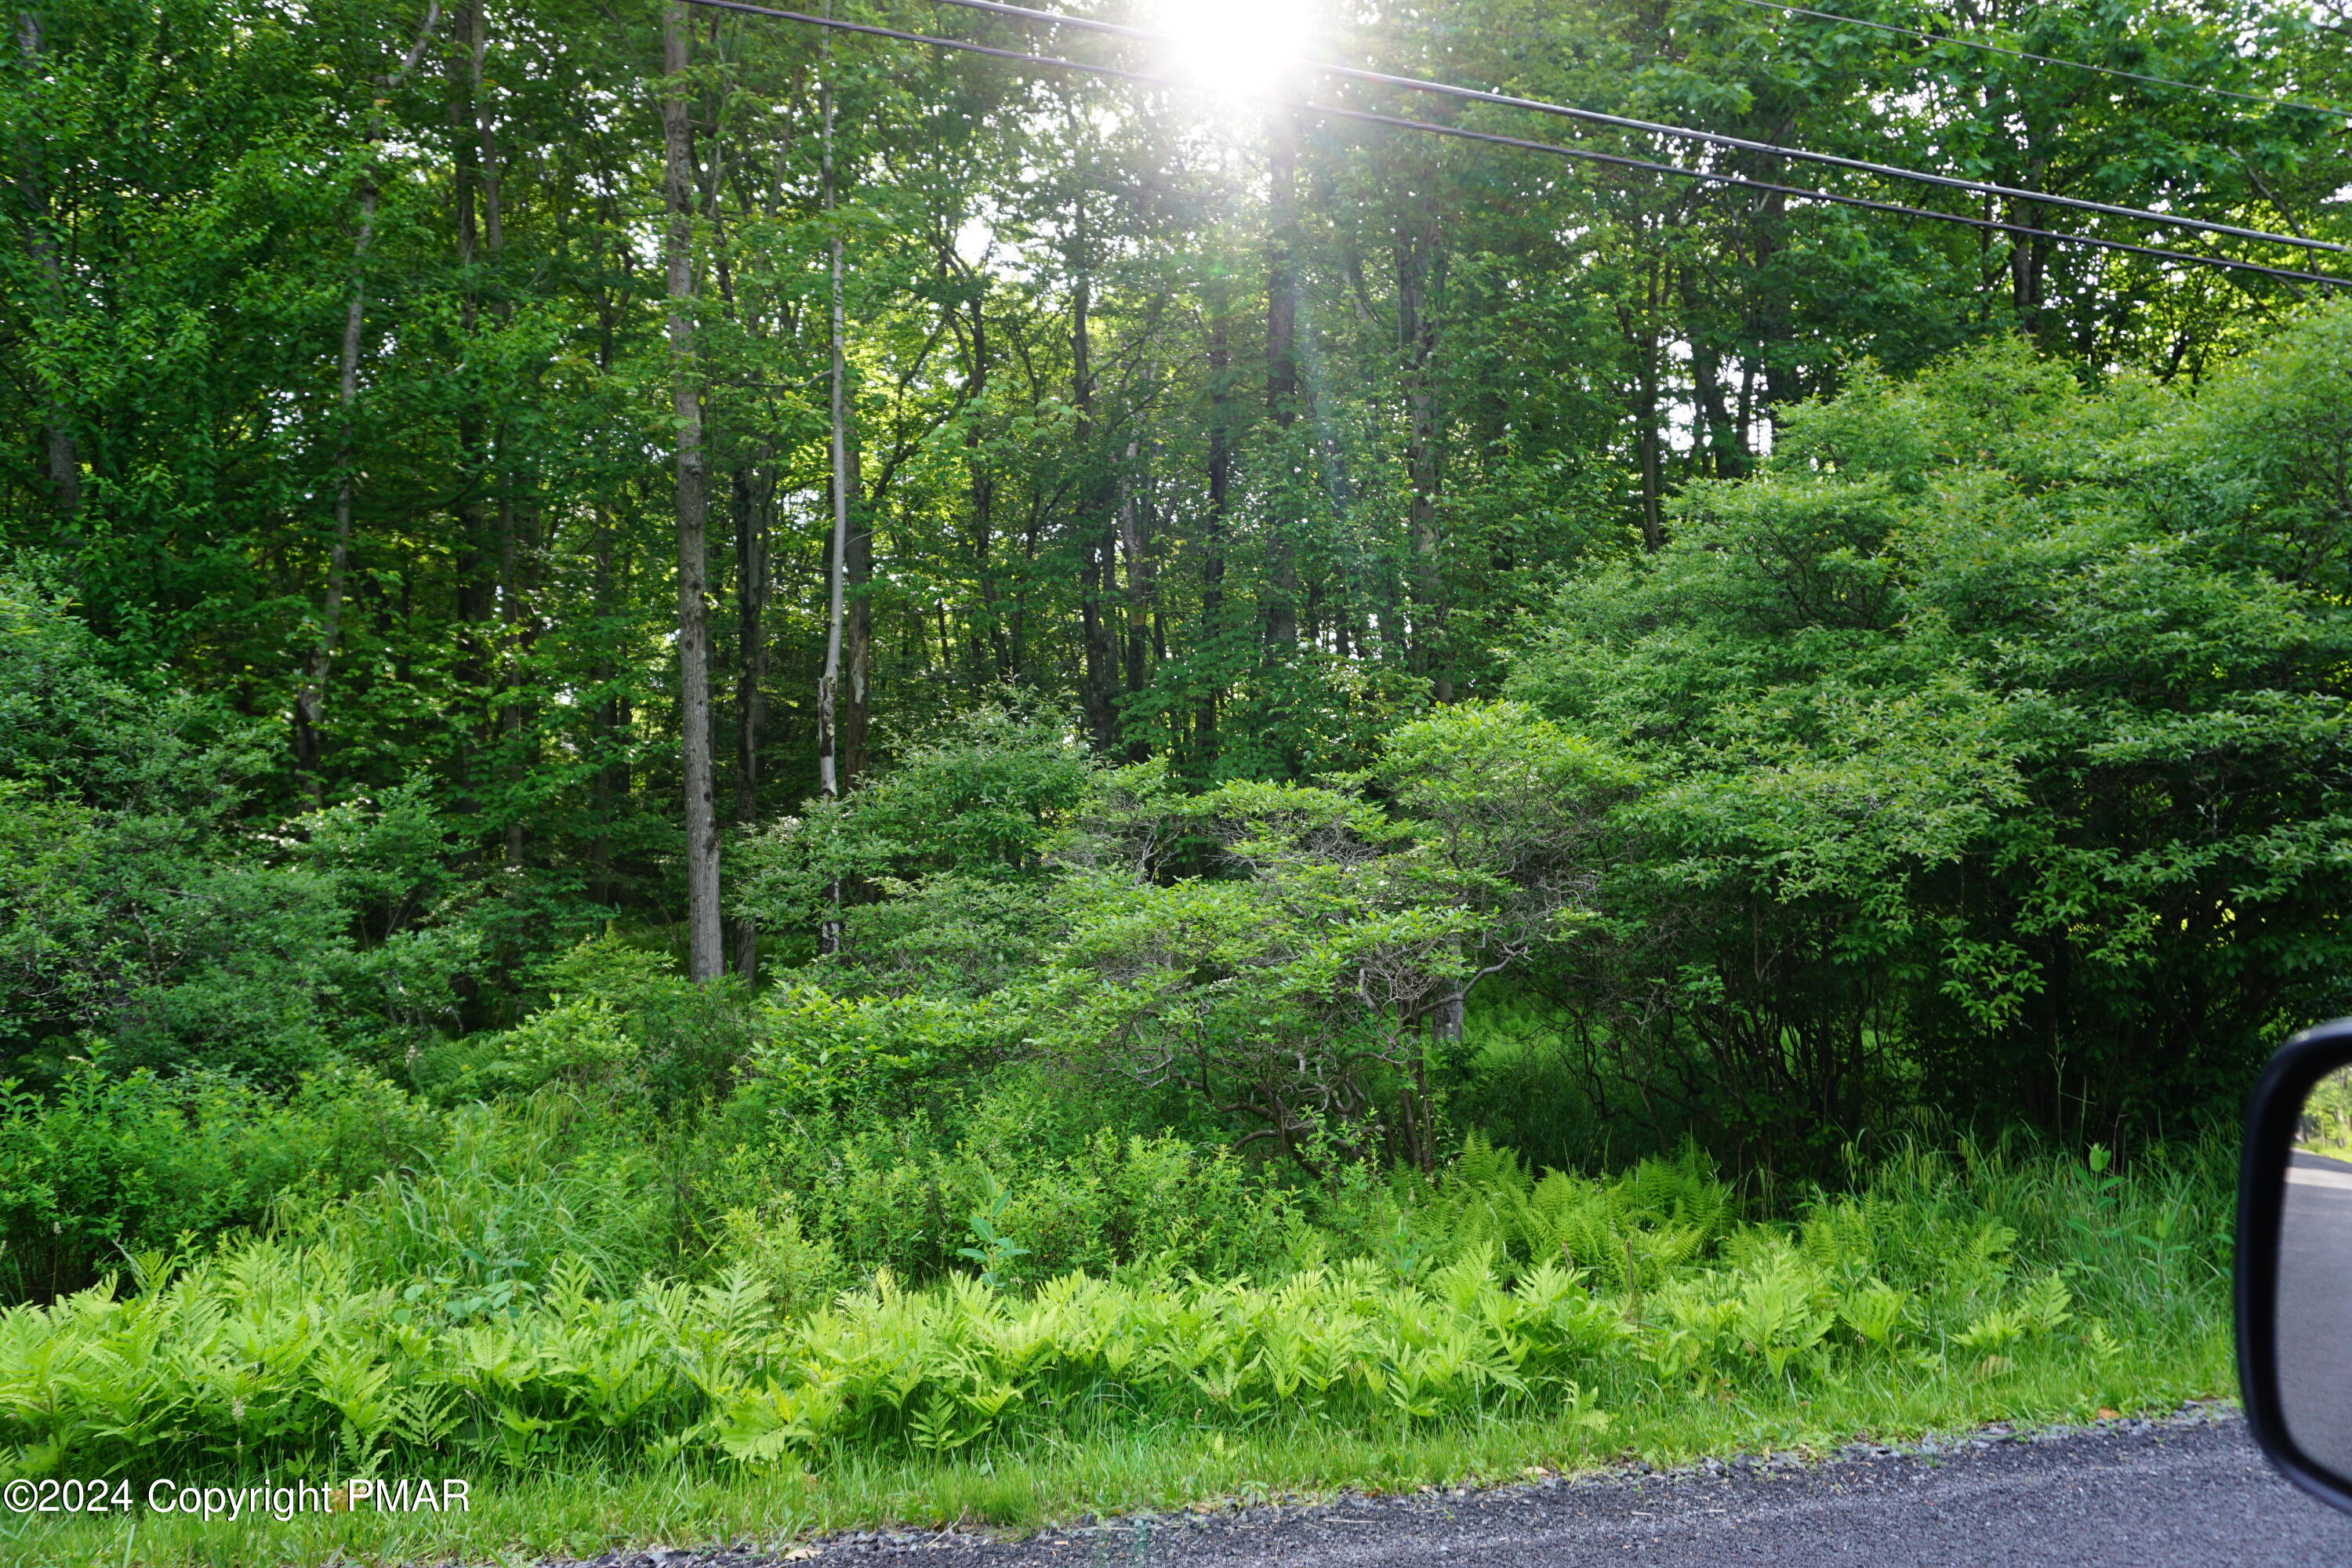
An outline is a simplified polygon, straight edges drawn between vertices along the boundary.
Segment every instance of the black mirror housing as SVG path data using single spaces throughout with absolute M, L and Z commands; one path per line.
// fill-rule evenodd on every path
M 2352 1513 L 2352 1464 L 2316 1458 L 2296 1438 L 2289 1415 L 2286 1380 L 2311 1381 L 2309 1344 L 2282 1346 L 2281 1310 L 2283 1266 L 2288 1262 L 2287 1222 L 2290 1176 L 2305 1128 L 2305 1104 L 2322 1080 L 2352 1066 L 2352 1018 L 2342 1018 L 2300 1032 L 2278 1050 L 2263 1072 L 2251 1100 L 2241 1165 L 2235 1243 L 2234 1299 L 2238 1371 L 2244 1410 L 2252 1435 L 2270 1462 L 2304 1490 L 2340 1510 Z M 2352 1334 L 2345 1335 L 2334 1363 L 2352 1374 Z M 2308 1179 L 2352 1190 L 2352 1179 L 2328 1172 Z

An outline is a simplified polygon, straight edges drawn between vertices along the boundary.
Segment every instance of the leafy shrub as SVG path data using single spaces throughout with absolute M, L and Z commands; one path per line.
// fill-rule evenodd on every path
M 608 1087 L 637 1068 L 641 1049 L 625 1031 L 623 1018 L 598 997 L 562 999 L 501 1034 L 450 1043 L 422 1054 L 414 1073 L 421 1089 L 446 1103 L 506 1094 L 528 1094 L 551 1084 Z
M 457 981 L 478 968 L 482 941 L 450 860 L 452 825 L 431 803 L 429 778 L 277 824 L 249 819 L 279 742 L 257 725 L 173 686 L 161 670 L 126 679 L 63 594 L 16 570 L 0 572 L 0 1050 L 16 1076 L 53 1086 L 88 1039 L 110 1040 L 121 1062 L 164 1070 L 221 1069 L 283 1089 L 342 1047 L 386 1060 L 457 1024 Z
M 2016 340 L 1982 342 L 1904 384 L 1864 373 L 1830 398 L 1781 410 L 1773 453 L 1752 475 L 1686 487 L 1664 548 L 1592 565 L 1569 583 L 1515 660 L 1507 690 L 1644 766 L 1644 789 L 1613 815 L 1620 846 L 1593 891 L 1588 939 L 1548 954 L 1553 992 L 1576 1013 L 1588 1072 L 1659 1102 L 1740 1163 L 1828 1174 L 1843 1142 L 1907 1106 L 1940 1105 L 1994 1124 L 2118 1128 L 2143 1136 L 2233 1107 L 2284 1024 L 2345 1010 L 2347 863 L 2327 849 L 2349 832 L 2346 490 L 2352 399 L 2331 366 L 2352 336 L 2352 310 L 2315 310 L 2188 395 L 2121 376 L 2094 389 Z
M 679 974 L 667 955 L 634 946 L 609 931 L 587 939 L 541 968 L 538 978 L 554 994 L 555 1005 L 589 1004 L 617 1019 L 633 1046 L 636 1070 L 660 1110 L 702 1104 L 723 1094 L 754 1043 L 756 1011 L 739 978 L 698 984 Z
M 439 1131 L 427 1112 L 379 1077 L 353 1068 L 324 1070 L 307 1076 L 290 1097 L 274 1097 L 217 1074 L 164 1079 L 144 1069 L 117 1075 L 100 1050 L 76 1061 L 58 1094 L 47 1100 L 11 1085 L 0 1103 L 0 1270 L 12 1298 L 42 1297 L 81 1289 L 138 1250 L 172 1249 L 184 1237 L 208 1237 L 225 1229 L 262 1225 L 283 1195 L 322 1197 L 352 1191 L 436 1141 Z
M 357 1192 L 290 1209 L 282 1218 L 289 1235 L 331 1245 L 372 1280 L 421 1284 L 435 1291 L 511 1290 L 547 1282 L 563 1267 L 582 1270 L 602 1291 L 623 1292 L 649 1273 L 677 1273 L 683 1242 L 677 1194 L 651 1141 L 631 1135 L 633 1124 L 551 1085 L 529 1100 L 505 1105 L 465 1104 L 448 1114 L 443 1145 L 402 1169 L 388 1171 Z
M 761 1005 L 758 1043 L 745 1065 L 746 1103 L 769 1115 L 799 1116 L 900 1103 L 909 1087 L 987 1065 L 1017 1044 L 1027 1018 L 1017 999 L 996 994 L 977 999 L 910 995 L 846 999 L 810 984 L 782 987 Z

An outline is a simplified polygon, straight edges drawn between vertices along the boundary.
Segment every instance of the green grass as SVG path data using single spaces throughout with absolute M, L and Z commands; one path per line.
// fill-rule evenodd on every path
M 1600 1432 L 1544 1417 L 1493 1417 L 1363 1433 L 1308 1421 L 1232 1433 L 1178 1421 L 1039 1437 L 975 1458 L 933 1461 L 848 1453 L 804 1476 L 750 1477 L 677 1468 L 664 1473 L 582 1473 L 506 1481 L 486 1489 L 470 1512 L 458 1517 L 303 1516 L 287 1524 L 141 1515 L 136 1521 L 0 1522 L 0 1563 L 58 1568 L 265 1565 L 329 1562 L 401 1563 L 587 1557 L 619 1547 L 754 1541 L 771 1548 L 812 1534 L 898 1523 L 1022 1531 L 1092 1513 L 1113 1515 L 1347 1489 L 1396 1492 L 1430 1485 L 1519 1480 L 1533 1468 L 1572 1474 L 1640 1459 L 1664 1468 L 1708 1455 L 1827 1452 L 1861 1436 L 1889 1442 L 2000 1420 L 2051 1424 L 2089 1421 L 2104 1408 L 2126 1414 L 2170 1409 L 2185 1399 L 2216 1396 L 2232 1388 L 2227 1327 L 2215 1323 L 2192 1341 L 2133 1348 L 2101 1367 L 2080 1356 L 2026 1357 L 2005 1377 L 1861 1378 L 1848 1386 L 1696 1397 L 1657 1391 L 1609 1409 L 1612 1422 Z

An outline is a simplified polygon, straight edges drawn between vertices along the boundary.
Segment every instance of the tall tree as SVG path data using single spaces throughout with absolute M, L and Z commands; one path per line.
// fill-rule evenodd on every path
M 365 267 L 374 231 L 380 193 L 377 159 L 384 131 L 383 101 L 380 98 L 369 116 L 352 200 L 354 216 L 349 292 L 338 353 L 338 437 L 332 468 L 335 482 L 329 563 L 316 633 L 290 707 L 294 761 L 318 804 L 324 805 L 324 781 L 320 769 L 324 700 L 339 641 L 348 582 L 356 475 L 353 468 L 356 407 L 366 302 Z M 426 16 L 412 47 L 377 84 L 388 94 L 414 69 L 440 19 L 438 0 L 428 0 Z
M 663 13 L 665 251 L 676 461 L 675 506 L 677 570 L 677 644 L 688 920 L 687 960 L 689 978 L 705 983 L 723 973 L 718 823 L 715 810 L 710 699 L 707 524 L 709 484 L 701 412 L 702 384 L 695 342 L 696 272 L 694 251 L 695 158 L 689 107 L 690 29 L 684 0 L 667 0 Z

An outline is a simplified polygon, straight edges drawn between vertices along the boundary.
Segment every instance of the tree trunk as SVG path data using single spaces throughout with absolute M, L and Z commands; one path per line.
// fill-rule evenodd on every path
M 851 475 L 847 432 L 845 339 L 842 242 L 837 232 L 829 239 L 829 399 L 830 403 L 829 486 L 833 524 L 827 574 L 827 634 L 817 693 L 817 761 L 821 794 L 837 799 L 844 786 L 839 754 L 838 698 L 842 669 L 850 539 Z M 823 205 L 829 217 L 835 207 L 834 150 L 835 107 L 830 79 L 830 33 L 819 45 L 825 75 L 823 95 Z M 825 921 L 820 934 L 820 951 L 837 952 L 842 930 L 838 919 Z M 837 880 L 828 889 L 836 911 L 843 893 Z
M 1013 668 L 998 609 L 992 556 L 995 482 L 988 464 L 977 421 L 968 425 L 965 435 L 966 465 L 969 476 L 974 572 L 988 651 L 985 666 L 990 677 L 999 681 L 1011 678 Z M 967 406 L 984 411 L 991 370 L 985 307 L 986 279 L 975 274 L 971 306 L 970 357 L 967 371 Z M 975 634 L 975 665 L 982 664 Z
M 1124 457 L 1118 517 L 1119 548 L 1124 560 L 1126 623 L 1121 650 L 1125 688 L 1131 698 L 1139 697 L 1149 685 L 1151 669 L 1151 636 L 1155 593 L 1155 565 L 1152 556 L 1153 506 L 1147 447 L 1139 430 L 1130 436 Z M 1129 760 L 1139 763 L 1147 759 L 1150 748 L 1139 735 L 1129 743 Z M 1145 366 L 1143 404 L 1149 406 L 1157 367 Z
M 1113 700 L 1114 655 L 1104 609 L 1105 579 L 1109 564 L 1106 523 L 1097 517 L 1104 500 L 1097 479 L 1089 311 L 1091 304 L 1090 279 L 1085 256 L 1085 207 L 1082 200 L 1076 207 L 1072 327 L 1072 394 L 1076 417 L 1073 446 L 1076 462 L 1080 463 L 1076 525 L 1080 552 L 1079 595 L 1083 667 L 1083 709 L 1093 745 L 1098 752 L 1108 752 L 1116 742 L 1116 712 Z
M 1647 289 L 1642 320 L 1637 323 L 1625 305 L 1619 305 L 1621 330 L 1635 357 L 1635 420 L 1642 528 L 1645 551 L 1654 553 L 1663 547 L 1662 454 L 1659 429 L 1659 360 L 1657 332 L 1660 263 L 1654 258 L 1648 267 Z
M 457 658 L 452 669 L 463 695 L 459 811 L 469 815 L 480 811 L 483 754 L 497 733 L 499 636 L 495 632 L 499 553 L 486 508 L 486 494 L 496 486 L 488 415 L 478 389 L 469 387 L 455 416 L 459 469 L 451 503 L 456 545 Z M 452 153 L 453 228 L 460 285 L 457 302 L 461 357 L 469 363 L 478 363 L 478 300 L 476 269 L 479 253 L 478 135 L 465 67 L 451 59 L 445 107 Z M 472 5 L 457 11 L 457 32 L 470 59 Z
M 1226 338 L 1223 290 L 1213 279 L 1209 300 L 1207 362 L 1210 398 L 1207 462 L 1208 509 L 1202 530 L 1200 626 L 1194 639 L 1194 659 L 1201 686 L 1195 703 L 1193 734 L 1194 766 L 1203 778 L 1212 776 L 1218 752 L 1218 684 L 1223 673 L 1217 651 L 1223 633 L 1225 534 L 1232 465 L 1230 429 L 1230 353 Z
M 708 479 L 694 331 L 695 278 L 692 226 L 695 194 L 692 139 L 684 77 L 689 64 L 688 20 L 684 0 L 666 0 L 663 32 L 666 86 L 661 108 L 665 142 L 666 280 L 676 440 L 679 700 L 685 817 L 688 977 L 700 984 L 723 973 L 719 891 L 719 839 L 714 803 L 707 588 Z
M 846 539 L 843 687 L 840 707 L 840 758 L 844 787 L 864 776 L 870 769 L 869 742 L 872 653 L 874 641 L 871 592 L 874 572 L 873 519 L 863 490 L 861 453 L 852 426 L 845 425 L 844 435 L 849 525 Z
M 351 289 L 339 353 L 338 408 L 341 423 L 335 464 L 336 481 L 332 538 L 317 641 L 305 662 L 293 705 L 292 744 L 298 769 L 309 776 L 314 801 L 323 804 L 323 780 L 320 778 L 324 698 L 339 641 L 341 616 L 347 593 L 354 500 L 354 416 L 365 310 L 364 266 L 379 197 L 373 158 L 383 132 L 380 108 L 367 123 L 367 159 L 354 191 L 358 219 L 353 245 Z M 431 0 L 417 37 L 394 70 L 377 80 L 387 92 L 414 68 L 439 20 L 438 0 Z M 24 18 L 27 55 L 38 53 L 38 24 L 28 12 Z M 74 470 L 75 500 L 79 499 L 78 465 Z
M 358 358 L 363 333 L 365 299 L 363 264 L 372 237 L 378 192 L 372 168 L 363 174 L 356 196 L 358 224 L 353 247 L 352 284 L 339 355 L 338 410 L 341 424 L 335 460 L 336 484 L 329 566 L 316 642 L 306 663 L 293 706 L 293 747 L 297 768 L 308 776 L 314 802 L 324 805 L 324 783 L 320 775 L 324 695 L 337 648 L 347 584 L 354 494 L 352 425 L 357 391 Z
M 1297 210 L 1296 189 L 1296 117 L 1294 111 L 1278 108 L 1271 116 L 1267 268 L 1266 401 L 1278 432 L 1273 503 L 1268 513 L 1268 577 L 1265 632 L 1270 652 L 1277 658 L 1295 645 L 1297 637 L 1297 490 L 1286 438 L 1297 414 L 1298 370 L 1296 342 Z
M 27 245 L 39 271 L 49 310 L 61 321 L 66 313 L 68 300 L 62 264 L 54 239 L 47 228 L 47 199 L 38 163 L 37 143 L 28 140 L 18 144 L 19 184 L 27 206 Z M 81 509 L 80 458 L 68 412 L 58 399 L 52 397 L 43 429 L 43 446 L 53 503 L 59 515 L 69 518 Z M 18 14 L 18 44 L 28 75 L 37 76 L 45 48 L 45 33 L 37 14 L 28 8 Z
M 842 789 L 838 754 L 837 700 L 843 653 L 849 524 L 849 479 L 847 465 L 841 244 L 837 235 L 829 245 L 831 288 L 829 487 L 832 525 L 827 573 L 827 634 L 817 693 L 817 759 L 820 792 L 827 797 L 838 797 Z
M 525 828 L 518 807 L 526 773 L 527 715 L 520 693 L 523 650 L 531 635 L 525 617 L 520 524 L 506 421 L 493 419 L 491 476 L 496 488 L 497 616 L 499 631 L 493 704 L 507 793 L 503 847 L 506 865 L 519 868 L 524 862 Z M 479 0 L 473 0 L 458 13 L 461 37 L 467 47 L 467 101 L 474 141 L 474 184 L 479 197 L 480 253 L 494 271 L 503 253 L 503 216 L 496 135 L 482 85 L 487 37 Z M 489 302 L 492 314 L 503 324 L 510 316 L 510 306 L 493 282 Z M 471 258 L 476 241 L 473 205 L 467 202 L 462 241 Z M 479 282 L 470 278 L 464 291 L 469 328 Z
M 1407 411 L 1406 468 L 1410 489 L 1408 521 L 1410 557 L 1409 595 L 1412 611 L 1412 643 L 1417 668 L 1430 680 L 1433 700 L 1444 704 L 1454 700 L 1439 522 L 1434 391 L 1431 384 L 1435 331 L 1429 296 L 1440 262 L 1435 234 L 1416 216 L 1401 223 L 1394 237 L 1398 331 Z
M 1746 471 L 1748 455 L 1732 416 L 1722 373 L 1721 357 L 1704 318 L 1706 311 L 1695 269 L 1685 265 L 1675 271 L 1683 308 L 1684 331 L 1690 352 L 1701 468 L 1715 478 L 1735 478 Z
M 738 664 L 736 687 L 737 758 L 732 820 L 739 829 L 748 829 L 757 816 L 760 751 L 765 718 L 764 684 L 767 669 L 764 612 L 769 591 L 769 544 L 765 515 L 745 468 L 739 466 L 732 475 L 730 487 L 737 552 Z M 755 980 L 758 959 L 757 923 L 750 914 L 738 915 L 735 930 L 735 970 L 747 983 Z

